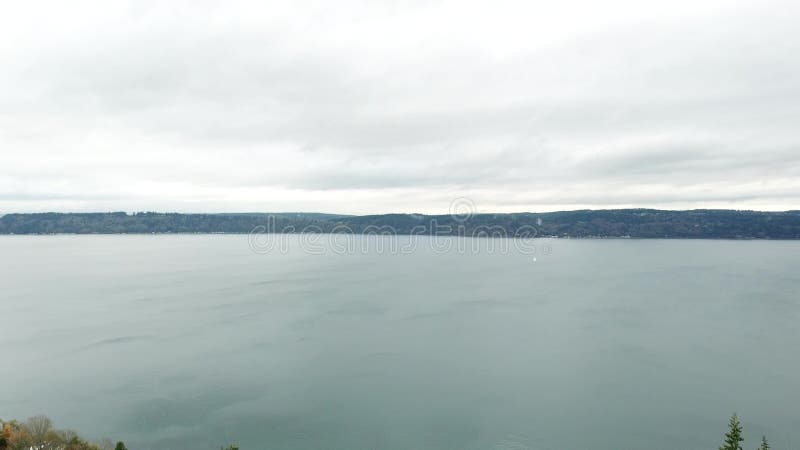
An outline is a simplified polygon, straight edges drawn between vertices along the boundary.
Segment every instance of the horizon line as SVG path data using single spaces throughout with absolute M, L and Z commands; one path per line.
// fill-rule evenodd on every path
M 202 212 L 185 212 L 164 210 L 160 211 L 156 210 L 108 210 L 106 211 L 49 211 L 27 212 L 0 212 L 0 217 L 13 214 L 24 215 L 47 214 L 121 214 L 132 215 L 145 213 L 160 214 L 201 215 L 257 215 L 280 214 L 299 214 L 348 217 L 358 217 L 400 215 L 433 216 L 443 216 L 452 215 L 452 212 L 436 213 L 400 212 L 393 212 L 362 214 L 337 213 L 314 211 L 262 211 Z M 600 208 L 596 209 L 588 208 L 541 211 L 519 211 L 513 212 L 473 211 L 470 215 L 502 215 L 525 214 L 546 214 L 576 212 L 629 211 L 687 212 L 701 211 L 730 212 L 775 213 L 787 213 L 800 212 L 800 209 L 774 210 L 741 209 L 721 208 L 666 209 L 644 207 L 631 207 L 627 208 Z

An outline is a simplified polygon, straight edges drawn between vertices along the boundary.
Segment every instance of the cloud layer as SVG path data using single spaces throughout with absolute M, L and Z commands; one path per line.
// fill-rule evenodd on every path
M 800 12 L 797 2 L 674 2 L 659 4 L 624 0 L 608 2 L 275 2 L 21 2 L 4 5 L 0 24 L 0 213 L 38 211 L 166 210 L 187 212 L 240 211 L 318 211 L 348 213 L 445 212 L 453 198 L 468 196 L 484 211 L 527 211 L 638 206 L 668 208 L 798 209 L 800 204 L 800 57 L 800 34 L 794 20 Z

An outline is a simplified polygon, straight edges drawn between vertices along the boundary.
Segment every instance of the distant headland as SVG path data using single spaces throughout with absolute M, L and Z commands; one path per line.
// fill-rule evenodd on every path
M 692 210 L 619 209 L 615 210 L 583 210 L 537 213 L 477 213 L 464 216 L 454 215 L 391 214 L 357 216 L 315 213 L 230 213 L 196 214 L 146 212 L 133 213 L 119 212 L 97 213 L 16 213 L 0 216 L 0 234 L 97 234 L 250 233 L 254 232 L 285 233 L 315 232 L 320 233 L 458 235 L 487 237 L 615 238 L 694 238 L 717 239 L 800 239 L 800 211 L 769 212 L 736 210 Z

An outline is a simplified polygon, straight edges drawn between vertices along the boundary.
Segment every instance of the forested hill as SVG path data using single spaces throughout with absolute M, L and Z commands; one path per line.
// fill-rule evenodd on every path
M 57 213 L 7 214 L 0 217 L 0 234 L 43 234 L 72 233 L 76 234 L 177 233 L 323 232 L 369 234 L 434 234 L 439 235 L 552 237 L 709 238 L 747 239 L 800 239 L 800 211 L 768 212 L 725 210 L 700 210 L 678 211 L 643 209 L 623 209 L 619 210 L 586 210 L 540 213 L 478 214 L 467 217 L 437 216 L 413 214 L 392 214 L 361 216 L 351 216 L 311 213 L 287 213 L 187 214 L 150 212 L 130 214 L 122 212 L 104 213 Z

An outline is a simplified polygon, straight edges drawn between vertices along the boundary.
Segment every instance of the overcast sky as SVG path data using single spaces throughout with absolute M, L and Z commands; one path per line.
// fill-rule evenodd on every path
M 446 213 L 453 198 L 469 197 L 480 211 L 540 211 L 586 208 L 646 207 L 669 208 L 800 209 L 800 2 L 671 0 L 505 1 L 287 1 L 279 2 L 191 1 L 27 1 L 0 3 L 0 212 L 144 210 L 191 212 L 254 211 L 312 211 L 350 213 L 418 212 Z

